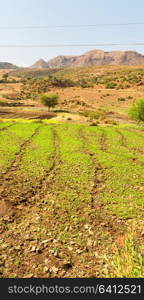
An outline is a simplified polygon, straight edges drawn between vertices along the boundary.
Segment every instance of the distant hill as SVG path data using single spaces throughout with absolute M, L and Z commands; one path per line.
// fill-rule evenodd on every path
M 48 68 L 48 64 L 45 60 L 41 59 L 39 60 L 29 68 L 35 68 L 39 69 Z
M 31 68 L 39 69 L 40 68 L 50 68 L 71 67 L 77 67 L 97 65 L 143 65 L 144 63 L 144 56 L 135 51 L 114 51 L 108 52 L 100 50 L 93 50 L 91 51 L 79 56 L 58 56 L 52 59 L 47 62 L 45 60 L 41 59 L 31 66 Z
M 0 69 L 17 69 L 18 67 L 10 63 L 6 62 L 0 62 Z

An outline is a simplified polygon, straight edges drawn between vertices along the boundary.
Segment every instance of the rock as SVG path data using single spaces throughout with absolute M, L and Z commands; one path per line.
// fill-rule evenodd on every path
M 32 246 L 31 250 L 29 251 L 32 252 L 36 252 L 36 246 Z
M 45 273 L 48 273 L 49 269 L 46 265 L 43 269 L 44 274 Z
M 69 246 L 67 247 L 69 251 L 73 251 L 73 248 Z
M 16 250 L 21 250 L 21 246 L 19 245 L 13 248 Z
M 44 263 L 46 266 L 49 264 L 49 260 L 47 259 L 46 260 L 45 258 Z
M 53 255 L 58 258 L 59 258 L 59 252 L 60 251 L 56 250 Z
M 3 267 L 0 267 L 0 275 L 3 275 Z
M 40 243 L 42 244 L 46 244 L 50 241 L 52 240 L 50 239 L 46 239 L 48 240 L 44 240 Z
M 54 273 L 57 274 L 59 269 L 56 267 L 54 266 L 50 268 L 49 271 Z
M 93 231 L 89 230 L 88 234 L 89 232 L 89 235 L 93 235 L 95 233 Z
M 8 246 L 6 243 L 4 244 L 2 244 L 1 247 L 2 250 L 6 249 Z
M 74 245 L 76 243 L 74 241 L 70 241 L 69 244 Z
M 68 262 L 63 265 L 63 269 L 66 271 L 70 269 L 71 267 L 72 269 L 72 264 L 69 262 Z
M 4 262 L 0 261 L 0 267 L 2 267 L 6 264 Z
M 83 251 L 79 249 L 75 251 L 78 252 L 76 253 L 81 254 Z
M 42 253 L 43 252 L 41 248 L 39 247 L 37 247 L 36 250 L 37 253 Z
M 28 274 L 23 277 L 25 278 L 33 278 L 34 276 L 32 273 L 30 274 Z
M 85 224 L 84 227 L 87 231 L 89 229 L 89 225 L 87 224 Z
M 87 242 L 87 247 L 91 247 L 93 245 L 93 241 L 89 239 Z

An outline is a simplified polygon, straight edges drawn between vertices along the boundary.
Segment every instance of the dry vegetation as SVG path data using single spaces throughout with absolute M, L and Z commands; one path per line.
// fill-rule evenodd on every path
M 23 70 L 9 71 L 8 83 L 0 83 L 0 100 L 6 103 L 6 106 L 3 102 L 0 106 L 4 106 L 3 110 L 9 113 L 1 116 L 8 118 L 8 115 L 13 116 L 18 114 L 18 118 L 23 112 L 25 118 L 28 113 L 28 118 L 31 117 L 31 105 L 35 110 L 34 117 L 41 115 L 46 111 L 40 103 L 40 94 L 50 92 L 58 93 L 59 98 L 59 102 L 56 108 L 58 110 L 62 110 L 74 112 L 96 112 L 99 108 L 105 111 L 105 118 L 113 120 L 122 123 L 130 122 L 127 116 L 129 109 L 135 100 L 140 98 L 144 98 L 144 67 L 131 66 L 110 66 L 108 67 L 105 66 L 101 67 L 92 67 L 55 70 Z M 14 110 L 13 106 L 19 106 Z M 7 103 L 10 108 L 6 108 Z M 14 84 L 13 81 L 17 81 Z

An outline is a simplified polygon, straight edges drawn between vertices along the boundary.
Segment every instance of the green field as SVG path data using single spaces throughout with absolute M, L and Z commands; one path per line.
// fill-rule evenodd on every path
M 43 122 L 2 122 L 0 126 L 0 263 L 0 277 L 104 277 L 144 277 L 143 223 L 144 211 L 144 130 L 137 126 L 91 126 L 72 124 L 47 124 Z

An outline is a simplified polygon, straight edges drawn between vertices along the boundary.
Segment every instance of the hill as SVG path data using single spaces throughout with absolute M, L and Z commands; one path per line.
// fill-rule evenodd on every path
M 16 69 L 19 68 L 15 65 L 7 62 L 0 62 L 0 69 Z
M 32 68 L 36 68 L 39 69 L 48 68 L 47 62 L 45 60 L 41 59 L 39 60 L 34 64 L 30 67 Z
M 102 50 L 93 50 L 91 51 L 79 56 L 58 56 L 52 59 L 47 62 L 42 59 L 41 59 L 31 66 L 31 68 L 52 68 L 71 67 L 78 67 L 98 65 L 143 65 L 144 63 L 144 56 L 135 51 L 116 51 L 106 52 Z

